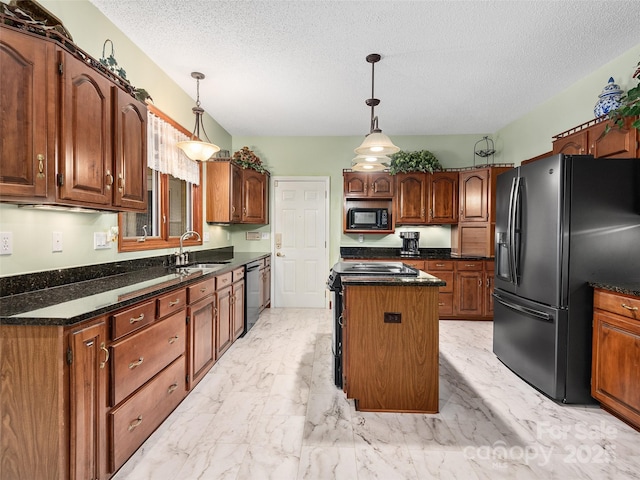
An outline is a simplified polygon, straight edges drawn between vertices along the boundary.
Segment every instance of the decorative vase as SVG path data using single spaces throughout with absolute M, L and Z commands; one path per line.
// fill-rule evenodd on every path
M 621 104 L 620 100 L 623 93 L 623 90 L 614 82 L 614 78 L 610 77 L 608 84 L 604 87 L 602 92 L 599 96 L 599 99 L 594 108 L 594 114 L 596 118 L 600 117 L 607 114 L 611 111 L 617 109 Z

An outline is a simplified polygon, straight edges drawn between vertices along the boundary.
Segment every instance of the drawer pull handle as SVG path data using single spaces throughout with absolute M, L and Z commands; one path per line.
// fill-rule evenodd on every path
M 136 428 L 142 423 L 142 417 L 140 414 L 133 422 L 129 424 L 128 429 L 129 432 L 133 431 Z
M 169 345 L 174 343 L 178 340 L 179 336 L 177 335 L 173 337 L 170 337 L 168 340 Z
M 476 267 L 476 264 L 465 264 L 466 267 Z
M 439 302 L 438 305 L 441 306 L 445 306 L 445 303 L 443 302 Z
M 135 318 L 131 317 L 129 321 L 131 325 L 132 324 L 142 321 L 144 318 L 144 313 L 141 313 L 139 317 Z
M 169 301 L 169 307 L 172 307 L 177 305 L 181 302 L 179 301 L 181 300 L 177 299 L 176 300 L 172 302 L 173 301 Z
M 99 364 L 100 369 L 104 369 L 105 366 L 109 359 L 110 355 L 109 350 L 105 347 L 105 343 L 103 341 L 100 346 L 100 350 L 105 352 L 105 357 L 104 361 L 100 362 L 100 366 Z
M 207 291 L 206 287 L 202 287 L 200 290 L 201 293 L 205 293 Z
M 446 265 L 439 263 L 435 265 L 438 267 L 443 267 Z
M 143 357 L 141 357 L 137 360 L 139 361 L 131 362 L 129 365 L 129 369 L 133 369 L 137 367 L 143 363 Z
M 177 389 L 178 385 L 179 384 L 175 383 L 171 385 L 170 385 L 168 389 L 168 393 L 170 394 L 174 392 Z
M 638 307 L 637 306 L 633 306 L 622 303 L 621 306 L 626 309 L 632 311 L 638 311 Z

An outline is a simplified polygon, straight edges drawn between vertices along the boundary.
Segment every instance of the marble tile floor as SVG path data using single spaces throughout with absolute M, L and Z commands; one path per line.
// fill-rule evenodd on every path
M 316 309 L 269 309 L 262 313 L 256 326 L 228 350 L 196 388 L 115 475 L 116 480 L 203 480 L 316 479 L 320 480 L 419 479 L 581 479 L 636 479 L 640 477 L 640 433 L 595 406 L 559 405 L 533 389 L 502 365 L 492 353 L 492 322 L 440 321 L 440 413 L 431 415 L 359 412 L 332 383 L 331 348 L 331 311 Z

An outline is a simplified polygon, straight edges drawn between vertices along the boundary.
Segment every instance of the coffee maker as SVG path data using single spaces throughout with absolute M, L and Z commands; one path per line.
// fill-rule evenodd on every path
M 399 234 L 403 242 L 402 247 L 400 253 L 401 256 L 420 256 L 419 241 L 420 233 L 415 231 L 406 231 Z

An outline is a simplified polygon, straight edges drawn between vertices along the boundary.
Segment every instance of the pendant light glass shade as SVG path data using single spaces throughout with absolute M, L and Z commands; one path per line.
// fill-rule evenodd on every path
M 196 123 L 192 134 L 190 140 L 179 142 L 175 145 L 182 150 L 186 156 L 193 160 L 200 161 L 208 161 L 216 153 L 220 151 L 220 147 L 210 142 L 207 135 L 202 122 L 202 116 L 205 110 L 200 107 L 199 92 L 199 81 L 205 78 L 204 74 L 197 72 L 192 72 L 191 76 L 197 80 L 197 95 L 196 106 L 192 108 L 196 118 Z M 202 127 L 203 133 L 208 142 L 200 141 L 200 127 Z
M 351 168 L 352 171 L 359 171 L 366 172 L 383 171 L 388 167 L 381 163 L 373 163 L 361 162 L 353 165 Z
M 389 137 L 380 131 L 378 130 L 368 135 L 360 146 L 354 150 L 356 154 L 367 155 L 390 155 L 398 152 L 400 148 L 393 144 Z
M 200 161 L 207 161 L 216 153 L 220 151 L 220 147 L 214 144 L 195 140 L 189 140 L 176 143 L 176 146 L 182 150 L 186 156 L 193 160 Z
M 389 165 L 391 161 L 389 157 L 382 155 L 358 155 L 352 159 L 352 165 L 351 169 L 355 171 L 380 171 L 386 169 Z

